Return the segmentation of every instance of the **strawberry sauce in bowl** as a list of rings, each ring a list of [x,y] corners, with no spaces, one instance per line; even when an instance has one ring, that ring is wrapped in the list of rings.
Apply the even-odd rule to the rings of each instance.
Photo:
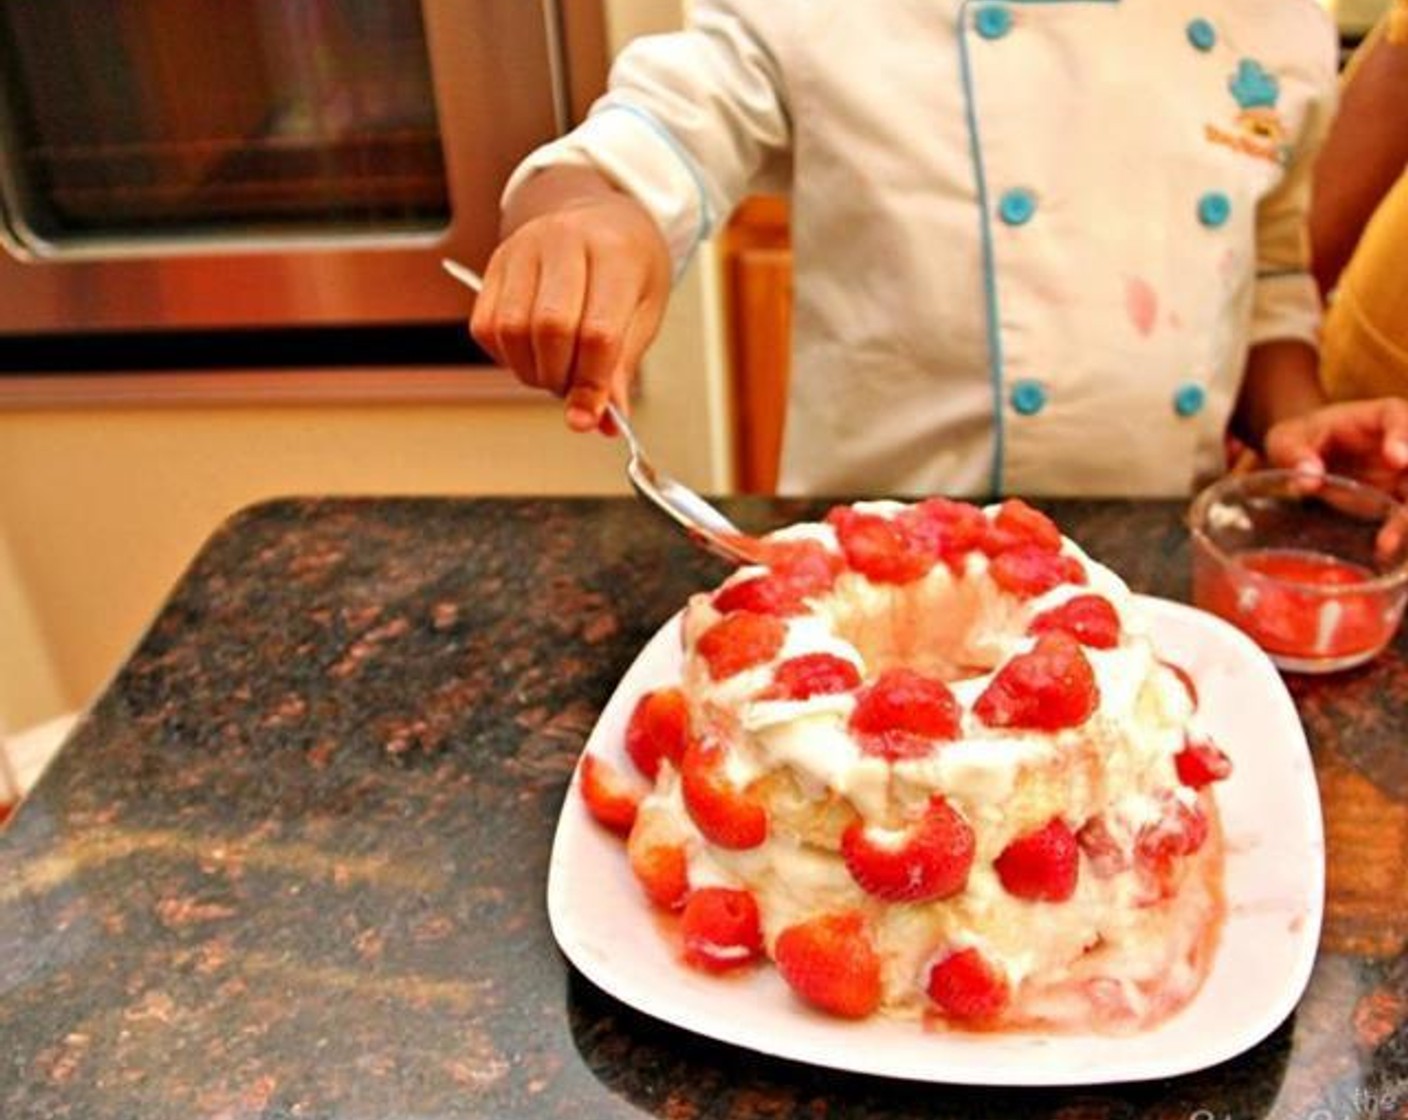
[[[1333,475],[1313,483],[1295,472],[1275,470],[1224,478],[1200,493],[1191,509],[1194,604],[1235,624],[1255,640],[1281,669],[1319,674],[1349,668],[1371,659],[1388,644],[1400,623],[1408,590],[1408,509],[1376,489]]]

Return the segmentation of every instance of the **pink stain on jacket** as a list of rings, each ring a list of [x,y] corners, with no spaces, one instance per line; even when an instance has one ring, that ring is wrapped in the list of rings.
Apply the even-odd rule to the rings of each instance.
[[[1157,321],[1158,309],[1158,298],[1152,286],[1143,278],[1131,278],[1126,281],[1126,309],[1130,320],[1139,334],[1146,337],[1151,334]]]

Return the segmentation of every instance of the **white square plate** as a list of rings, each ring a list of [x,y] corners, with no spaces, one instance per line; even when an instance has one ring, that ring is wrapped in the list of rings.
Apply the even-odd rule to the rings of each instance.
[[[1148,1032],[1115,1037],[1067,1033],[928,1033],[916,1022],[878,1017],[858,1023],[828,1018],[797,1001],[773,968],[763,967],[743,978],[720,980],[687,968],[674,957],[629,869],[622,842],[590,819],[574,778],[559,819],[549,871],[547,898],[552,930],[565,956],[598,987],[646,1014],[699,1034],[768,1054],[843,1070],[935,1082],[1010,1086],[1068,1085],[1151,1079],[1194,1071],[1233,1057],[1260,1042],[1292,1012],[1308,980],[1315,956],[1323,910],[1324,848],[1319,799],[1308,749],[1295,709],[1275,668],[1246,636],[1209,614],[1166,600],[1140,597],[1161,656],[1186,667],[1198,683],[1201,717],[1235,764],[1234,775],[1216,790],[1227,845],[1227,918],[1209,977],[1189,1006]],[[674,617],[648,643],[615,690],[585,748],[625,768],[624,731],[637,697],[649,689],[678,683],[681,664],[679,616]]]

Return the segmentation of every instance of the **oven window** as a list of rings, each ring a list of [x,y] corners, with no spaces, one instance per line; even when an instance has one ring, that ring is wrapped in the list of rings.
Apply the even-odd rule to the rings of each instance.
[[[38,254],[84,245],[138,246],[153,241],[364,235],[373,238],[438,230],[449,222],[449,199],[420,0],[131,0],[105,4],[84,0],[0,0],[0,181],[10,234]]]

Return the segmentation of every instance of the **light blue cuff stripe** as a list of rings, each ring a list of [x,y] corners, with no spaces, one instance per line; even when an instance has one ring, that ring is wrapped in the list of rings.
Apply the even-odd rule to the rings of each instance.
[[[640,121],[673,152],[685,168],[694,184],[699,196],[700,218],[699,225],[689,249],[680,262],[675,273],[676,279],[684,272],[697,250],[700,243],[712,233],[715,222],[706,187],[703,173],[690,153],[661,121],[648,111],[632,103],[612,101],[603,105],[596,112],[612,110],[626,112]]]

